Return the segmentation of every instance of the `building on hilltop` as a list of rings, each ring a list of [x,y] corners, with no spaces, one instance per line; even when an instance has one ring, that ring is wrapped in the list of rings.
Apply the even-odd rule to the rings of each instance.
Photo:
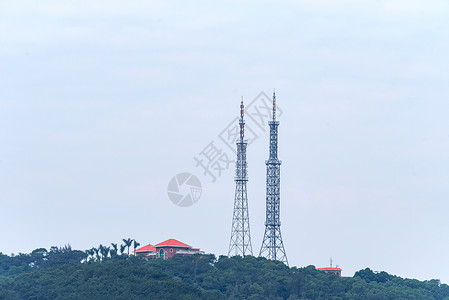
[[[137,256],[142,256],[148,259],[149,258],[156,258],[156,249],[153,245],[149,244],[145,246],[137,249],[136,249],[134,254]]]
[[[324,273],[339,275],[337,276],[341,277],[341,273],[342,269],[337,267],[326,267],[322,268],[317,268],[317,270],[322,271],[326,272]]]
[[[328,267],[320,268],[316,268],[317,270],[322,271],[323,271],[328,274],[334,274],[339,276],[340,277],[341,277],[341,273],[342,269],[338,267],[338,265],[335,266],[337,267],[333,267],[333,260],[331,257],[329,261],[330,262],[330,266]]]
[[[181,242],[175,239],[169,239],[158,244],[154,245],[149,244],[136,250],[135,253],[138,256],[143,256],[147,259],[152,258],[160,258],[164,259],[173,257],[175,254],[182,255],[204,254],[204,251],[202,251],[198,248],[192,248],[191,246]]]

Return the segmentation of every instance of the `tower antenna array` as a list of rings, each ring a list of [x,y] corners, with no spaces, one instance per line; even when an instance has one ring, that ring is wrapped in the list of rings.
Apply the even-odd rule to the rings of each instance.
[[[236,186],[235,193],[233,217],[230,243],[228,252],[228,256],[237,255],[245,256],[246,255],[253,255],[252,250],[248,210],[247,187],[248,178],[247,175],[247,170],[246,151],[248,142],[244,138],[244,129],[245,125],[244,116],[244,111],[243,96],[242,98],[240,108],[239,131],[239,137],[236,142],[237,148],[236,173],[235,180]]]
[[[276,121],[276,96],[274,91],[273,93],[273,112],[272,121],[268,122],[270,129],[269,159],[266,162],[267,169],[266,178],[266,214],[265,231],[259,256],[262,256],[272,260],[276,260],[281,261],[288,265],[288,261],[284,247],[280,229],[281,222],[280,221],[280,168],[281,162],[278,158],[277,152],[278,150],[278,131],[279,121]]]

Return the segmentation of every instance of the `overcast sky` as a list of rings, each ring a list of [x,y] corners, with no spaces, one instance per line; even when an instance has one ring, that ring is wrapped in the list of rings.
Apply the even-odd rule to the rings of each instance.
[[[262,91],[269,96],[276,87],[278,103],[283,112],[279,119],[279,157],[283,162],[281,169],[281,228],[290,265],[325,267],[331,257],[347,277],[366,267],[420,280],[437,278],[449,284],[449,2],[443,1],[195,1],[188,4],[184,1],[24,1],[0,0],[0,251],[8,254],[70,243],[75,249],[85,249],[131,237],[143,245],[173,238],[217,255],[227,254],[230,236],[235,183],[233,163],[214,182],[197,167],[194,159],[211,141],[233,160],[233,152],[218,137],[237,116],[241,95],[249,105]],[[265,216],[265,161],[268,157],[268,136],[263,128],[253,127],[258,137],[248,148],[249,181],[248,192],[253,250],[258,255],[263,236]],[[186,208],[175,206],[168,198],[167,186],[172,176],[182,172],[194,173],[200,180],[203,188],[201,199],[194,205]]]

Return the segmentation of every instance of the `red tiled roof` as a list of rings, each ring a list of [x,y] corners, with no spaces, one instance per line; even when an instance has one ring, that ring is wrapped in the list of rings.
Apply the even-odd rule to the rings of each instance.
[[[156,249],[153,245],[149,244],[145,246],[135,250],[137,251],[135,252],[141,252],[156,251]]]
[[[339,268],[333,268],[329,267],[326,267],[322,268],[317,268],[317,270],[323,270],[321,271],[327,270],[331,270],[335,271],[340,270],[340,271],[343,269]]]
[[[190,248],[192,247],[179,241],[175,239],[169,239],[156,245],[153,246],[156,247],[165,247],[169,246],[176,247]]]

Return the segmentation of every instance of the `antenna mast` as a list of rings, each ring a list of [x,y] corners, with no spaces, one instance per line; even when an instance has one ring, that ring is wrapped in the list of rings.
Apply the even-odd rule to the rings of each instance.
[[[266,180],[266,214],[265,231],[259,256],[262,256],[272,260],[278,260],[283,262],[288,265],[288,261],[284,247],[280,229],[281,222],[280,221],[280,168],[281,162],[278,158],[277,154],[278,150],[278,129],[279,123],[276,119],[276,96],[274,91],[273,93],[273,112],[272,121],[268,122],[270,130],[269,159],[265,162],[267,167]]]
[[[239,131],[239,139],[236,143],[237,147],[236,174],[235,180],[236,186],[235,193],[233,217],[230,243],[228,252],[228,256],[237,255],[245,256],[246,255],[253,255],[252,250],[250,231],[247,192],[247,165],[246,156],[247,142],[244,138],[244,111],[243,96],[242,98],[240,108]]]

